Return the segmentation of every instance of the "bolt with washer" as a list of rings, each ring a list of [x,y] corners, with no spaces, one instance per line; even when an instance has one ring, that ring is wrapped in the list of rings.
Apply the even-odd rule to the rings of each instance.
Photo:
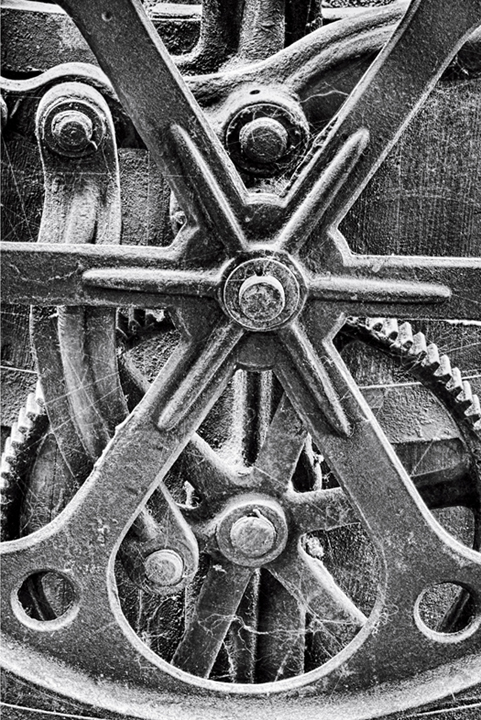
[[[86,114],[78,110],[72,109],[57,112],[53,119],[51,128],[52,136],[60,149],[66,152],[79,152],[91,147],[96,147],[93,138],[94,131],[92,119]]]
[[[144,564],[146,576],[151,582],[160,587],[171,588],[179,584],[183,578],[184,574],[184,562],[182,558],[176,551],[169,549],[162,549],[152,553],[145,559]]]
[[[269,275],[265,276],[256,276],[246,277],[239,290],[239,306],[244,315],[252,320],[261,321],[259,320],[271,321],[278,317],[285,307],[285,293],[282,284],[274,277]]]
[[[269,117],[260,117],[249,122],[241,128],[239,139],[241,150],[245,157],[254,162],[266,165],[280,160],[287,151],[289,139],[288,133],[284,126],[277,120]]]
[[[261,557],[273,549],[277,539],[277,535],[276,530],[272,522],[261,514],[257,516],[245,516],[238,519],[232,526],[230,533],[230,538],[234,548],[249,557],[256,558]]]

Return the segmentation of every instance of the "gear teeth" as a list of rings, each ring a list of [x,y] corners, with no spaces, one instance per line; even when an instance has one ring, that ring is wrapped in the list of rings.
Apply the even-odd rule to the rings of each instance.
[[[427,381],[433,390],[432,381],[437,385],[445,404],[465,419],[476,433],[481,433],[481,403],[477,395],[473,393],[469,381],[463,381],[460,370],[456,367],[452,369],[449,357],[444,354],[440,356],[438,346],[434,343],[427,345],[425,336],[421,331],[414,335],[410,322],[404,322],[398,326],[396,321],[390,318],[362,318],[350,317],[350,324],[355,328],[359,329],[361,338],[365,338],[368,333],[374,343],[390,353],[399,352],[402,362],[406,362],[406,369],[423,382]]]
[[[434,374],[439,381],[445,384],[448,383],[452,376],[452,372],[451,363],[447,355],[442,355],[440,358],[440,363],[439,367]]]
[[[11,444],[15,449],[20,448],[24,443],[25,439],[25,435],[19,430],[17,421],[12,424],[10,436]]]
[[[416,362],[422,362],[427,355],[427,351],[426,338],[422,332],[418,332],[413,338],[413,345],[409,348],[408,355]]]
[[[43,392],[41,385],[40,380],[38,380],[36,385],[34,397],[36,402],[38,406],[42,409],[45,407],[45,400]],[[27,400],[28,402],[28,397]]]
[[[457,397],[463,390],[463,383],[461,375],[459,368],[455,367],[452,371],[452,375],[446,386],[447,389],[453,397]]]
[[[465,413],[471,408],[473,400],[473,395],[471,387],[469,381],[462,381],[462,391],[456,399],[456,401],[460,407],[463,411]]]
[[[33,421],[31,417],[29,417],[27,413],[26,408],[21,408],[19,412],[17,426],[18,424],[18,430],[25,436],[31,429],[33,425]]]
[[[382,330],[383,324],[385,319],[383,318],[366,318],[365,323],[366,329],[378,332]]]
[[[15,465],[17,457],[17,448],[12,442],[11,436],[9,436],[5,443],[0,462],[0,504],[4,502],[4,495],[7,502],[12,492],[12,483],[16,480],[15,471]]]
[[[408,351],[412,346],[414,342],[412,328],[411,324],[409,322],[405,322],[399,327],[398,344]]]
[[[389,340],[396,340],[399,334],[399,329],[398,322],[396,318],[386,318],[383,323],[381,333]]]
[[[465,411],[465,416],[474,424],[481,422],[481,407],[479,398],[477,395],[473,395],[470,407]]]
[[[24,448],[28,446],[32,439],[41,427],[38,423],[45,414],[44,399],[39,383],[37,383],[36,392],[29,394],[24,407],[20,409],[17,422],[13,423],[9,436],[6,441],[0,462],[0,532],[3,536],[8,535],[8,507],[18,493],[19,473],[19,462]]]
[[[436,344],[432,343],[427,347],[426,356],[422,362],[423,365],[430,368],[432,371],[436,372],[439,368],[441,364],[438,348]]]
[[[0,463],[0,501],[2,492],[4,492],[7,487],[6,483],[13,479],[14,473],[11,465],[8,459],[3,452]]]
[[[5,458],[7,462],[12,463],[16,458],[16,451],[11,441],[11,437],[8,437],[5,443],[4,450],[2,454],[2,459]]]
[[[29,393],[25,406],[24,412],[27,417],[32,421],[40,414],[44,411],[44,401],[43,396],[41,392],[40,386],[37,382],[36,390],[35,393]]]

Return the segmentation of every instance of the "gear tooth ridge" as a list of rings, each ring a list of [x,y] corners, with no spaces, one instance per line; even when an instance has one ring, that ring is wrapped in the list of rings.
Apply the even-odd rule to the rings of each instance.
[[[36,389],[34,394],[33,392],[28,394],[25,406],[24,411],[27,417],[32,421],[34,421],[38,415],[44,412],[44,402],[43,395],[41,391],[39,383],[37,383]]]
[[[456,401],[464,412],[468,411],[472,404],[473,399],[473,395],[470,383],[465,379],[462,383],[462,389],[461,393],[457,396]]]
[[[396,318],[386,318],[383,322],[381,331],[385,338],[389,340],[396,340],[399,334],[398,322]]]
[[[410,323],[406,321],[399,327],[399,334],[398,339],[400,346],[408,351],[414,343],[413,336],[412,327]]]
[[[385,320],[384,318],[378,318],[366,318],[365,323],[366,328],[369,330],[376,331],[378,332],[382,330],[383,324]]]
[[[435,372],[439,369],[441,362],[437,345],[434,342],[427,347],[426,355],[422,362],[425,366],[430,368],[431,370]]]
[[[419,332],[414,335],[413,339],[413,343],[408,351],[408,355],[414,362],[418,363],[423,361],[427,354],[427,345],[425,336],[423,332]]]
[[[16,449],[22,446],[25,440],[25,435],[19,430],[18,423],[14,422],[11,428],[10,438],[12,446]]]
[[[11,441],[11,437],[8,437],[5,443],[4,450],[2,454],[2,459],[5,458],[7,462],[11,463],[11,462],[15,461],[16,455],[16,451]]]
[[[39,379],[36,384],[35,393],[31,393],[34,395],[34,399],[36,403],[41,409],[44,408],[45,404],[45,400],[43,392],[41,385],[40,379]]]
[[[457,397],[463,390],[463,383],[460,371],[458,367],[453,368],[451,377],[446,386],[447,389],[453,397]]]
[[[29,393],[24,407],[20,409],[17,422],[12,423],[10,434],[6,441],[0,461],[0,504],[1,510],[0,533],[4,539],[9,539],[8,520],[8,507],[16,496],[18,492],[21,471],[19,465],[23,451],[28,448],[37,433],[41,431],[42,424],[46,418],[43,396],[38,382],[35,393]]]
[[[2,494],[6,489],[5,483],[12,479],[14,474],[9,460],[3,452],[0,462],[0,503]]]
[[[465,412],[466,417],[474,424],[478,423],[481,419],[481,406],[479,398],[475,393],[472,397],[471,405]]]
[[[440,358],[440,363],[439,367],[434,374],[439,381],[445,384],[448,383],[452,376],[452,369],[450,360],[448,356],[444,354]]]
[[[27,413],[26,408],[22,407],[19,412],[17,424],[18,424],[18,430],[24,435],[28,433],[31,429],[33,424],[32,420]]]

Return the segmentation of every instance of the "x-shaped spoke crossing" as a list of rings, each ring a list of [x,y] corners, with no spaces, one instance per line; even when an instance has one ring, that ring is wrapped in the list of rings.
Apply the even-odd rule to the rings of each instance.
[[[280,469],[276,455],[279,438],[286,434],[282,413],[307,428],[330,463],[346,493],[380,549],[387,573],[386,594],[393,602],[399,597],[400,557],[406,572],[419,575],[416,592],[447,577],[481,594],[481,572],[478,554],[459,545],[435,525],[331,341],[345,314],[422,316],[427,305],[432,317],[478,319],[481,290],[481,259],[354,256],[336,226],[379,166],[468,34],[481,22],[480,0],[414,0],[394,35],[328,128],[315,141],[309,157],[284,198],[249,193],[139,5],[129,0],[61,0],[88,41],[147,146],[163,172],[188,220],[170,249],[4,244],[3,288],[10,302],[39,305],[171,307],[183,326],[183,341],[142,401],[117,432],[74,502],[43,534],[12,544],[4,572],[36,570],[39,559],[62,570],[76,551],[82,558],[89,543],[98,544],[99,527],[91,520],[103,516],[108,530],[100,551],[106,564],[147,496],[159,485],[174,522],[170,529],[176,548],[185,551],[195,569],[197,548],[192,532],[160,482],[253,346],[260,341],[268,351],[264,366],[274,369],[289,399],[279,410],[253,472],[253,487],[275,496],[284,493],[304,441],[305,429],[296,430]],[[193,618],[173,662],[197,674],[208,675],[252,572],[248,565],[222,560],[226,567],[210,569]],[[366,619],[334,583],[326,569],[298,548],[298,535],[313,528],[299,525],[277,554],[264,563],[281,584],[313,613],[362,625]],[[315,230],[322,239],[322,262],[314,273],[300,257]],[[80,592],[86,596],[105,580],[101,574],[93,578],[80,570]],[[191,656],[200,638],[208,649],[201,664]],[[225,598],[218,623],[211,611],[220,593]],[[266,503],[266,512],[283,524],[282,511]],[[336,513],[348,512],[336,494]],[[228,557],[230,539],[218,540]],[[218,252],[198,250],[222,245],[222,261]],[[60,538],[66,547],[60,553],[52,551]],[[232,524],[242,539],[241,517]],[[193,321],[191,306],[195,300],[198,313]]]

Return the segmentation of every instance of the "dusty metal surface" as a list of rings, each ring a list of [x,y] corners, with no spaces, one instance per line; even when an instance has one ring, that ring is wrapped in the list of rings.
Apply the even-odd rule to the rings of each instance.
[[[35,120],[46,190],[38,243],[3,243],[2,292],[11,304],[33,305],[31,331],[42,389],[12,433],[4,458],[5,527],[11,538],[1,547],[6,669],[79,700],[135,717],[192,717],[195,703],[216,718],[255,714],[272,692],[278,716],[369,718],[426,702],[477,683],[481,672],[481,561],[478,549],[480,401],[446,356],[405,323],[345,319],[374,317],[479,321],[481,258],[355,253],[338,227],[466,39],[476,48],[481,12],[480,0],[423,0],[397,6],[286,48],[283,22],[257,22],[258,3],[250,3],[242,20],[209,2],[197,49],[177,62],[184,72],[223,71],[189,83],[207,111],[203,112],[140,7],[129,0],[76,2],[63,1],[106,74],[88,65],[64,65],[30,80],[5,80],[7,130],[15,97],[42,94]],[[172,190],[173,241],[145,248],[121,244],[121,181],[114,118],[123,138],[139,134]],[[402,14],[400,25],[332,120],[317,134],[327,118],[308,100],[324,82],[322,55],[355,35],[355,52],[379,49]],[[162,356],[150,387],[128,361],[117,365],[115,308],[121,307],[128,334],[148,307]],[[359,388],[351,350],[358,341],[396,360],[412,382]],[[250,451],[235,453],[236,397],[257,409],[257,426],[243,424]],[[337,568],[327,538],[343,532],[347,552]],[[286,15],[289,42],[305,32],[310,10],[301,29]],[[433,512],[465,508],[446,524]],[[264,3],[261,16],[276,19],[277,4]],[[358,593],[356,564],[368,578]],[[363,59],[350,81],[352,85],[368,64]],[[28,475],[21,502],[14,493]],[[225,420],[214,419],[221,403]],[[431,618],[429,607],[445,606]]]

